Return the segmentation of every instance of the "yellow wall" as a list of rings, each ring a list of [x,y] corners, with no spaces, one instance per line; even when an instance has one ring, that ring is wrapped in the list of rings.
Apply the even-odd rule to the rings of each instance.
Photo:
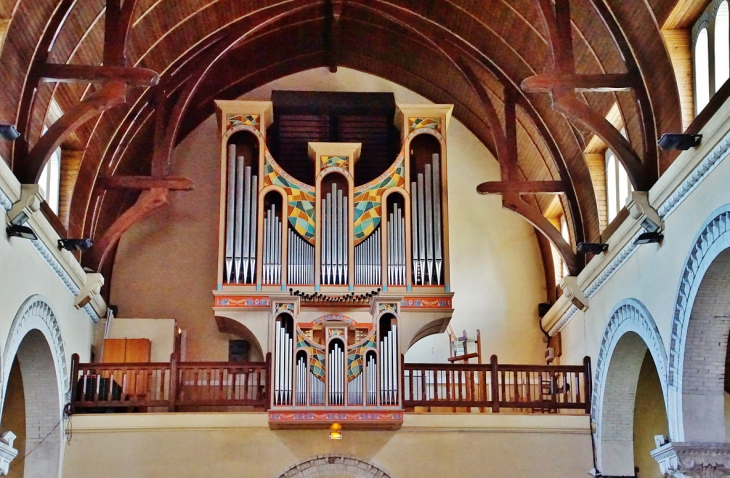
[[[662,478],[662,474],[656,461],[651,457],[650,452],[656,448],[654,440],[655,435],[669,436],[668,426],[661,386],[657,370],[650,353],[647,352],[642,365],[637,385],[634,415],[634,458],[635,464],[640,470],[639,477],[644,478]]]
[[[537,324],[536,307],[545,297],[543,268],[534,230],[521,218],[501,208],[500,197],[478,197],[474,188],[483,181],[500,179],[498,163],[481,142],[457,120],[452,120],[448,133],[448,170],[452,289],[455,293],[453,326],[458,332],[466,328],[472,336],[480,327],[485,357],[497,353],[501,362],[541,363],[544,347]],[[215,119],[210,117],[177,147],[171,175],[188,177],[195,182],[195,191],[172,193],[170,204],[156,211],[123,235],[116,257],[110,300],[119,306],[120,317],[172,317],[187,333],[188,360],[227,360],[227,335],[219,333],[214,320],[212,290],[216,287],[219,193],[219,146]],[[246,100],[270,100],[271,90],[392,91],[399,103],[429,103],[423,97],[383,79],[340,67],[334,75],[326,69],[312,70],[278,80],[244,95]],[[443,336],[418,343],[408,361],[444,361],[448,353],[448,343]]]
[[[230,414],[173,414],[73,416],[73,438],[66,448],[65,476],[88,476],[90,470],[103,470],[106,475],[132,476],[136,478],[161,477],[191,478],[244,476],[254,478],[276,478],[294,464],[320,454],[338,454],[349,455],[372,463],[397,478],[425,477],[482,478],[530,477],[557,478],[584,476],[591,465],[591,449],[587,417],[458,415],[436,416],[407,415],[401,431],[359,432],[345,430],[343,441],[330,441],[325,430],[295,431],[269,431],[266,414]]]

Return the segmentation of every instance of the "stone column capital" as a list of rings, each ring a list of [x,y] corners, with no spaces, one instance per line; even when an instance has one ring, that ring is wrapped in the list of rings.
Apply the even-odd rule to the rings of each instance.
[[[652,457],[659,463],[661,472],[667,476],[679,478],[721,478],[730,476],[730,443],[675,442],[670,442],[659,447],[651,452]]]
[[[8,475],[10,462],[15,458],[18,452],[17,449],[13,448],[13,443],[16,436],[13,432],[7,431],[0,436],[0,476]]]

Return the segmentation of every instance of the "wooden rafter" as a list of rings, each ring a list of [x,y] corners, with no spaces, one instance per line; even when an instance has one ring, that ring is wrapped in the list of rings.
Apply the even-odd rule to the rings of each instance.
[[[94,246],[91,250],[91,262],[93,270],[101,270],[110,253],[116,245],[124,233],[135,224],[154,210],[168,203],[169,197],[168,189],[162,188],[157,188],[146,191],[143,191],[134,205],[121,214],[110,227],[106,230],[101,238],[95,242]]]
[[[630,89],[642,90],[642,85],[635,79],[637,75],[631,74],[632,68],[628,74],[600,74],[584,75],[576,73],[573,52],[570,12],[570,0],[556,0],[554,10],[550,0],[539,0],[541,11],[549,32],[550,42],[554,64],[551,72],[527,78],[522,82],[521,87],[525,92],[548,92],[552,94],[554,108],[572,121],[593,132],[610,148],[625,168],[633,187],[638,190],[648,190],[656,176],[645,172],[652,167],[644,164],[634,148],[616,127],[578,98],[576,91],[616,91]],[[644,127],[644,137],[650,136],[652,129]]]
[[[626,91],[632,89],[635,85],[635,80],[629,74],[583,74],[549,73],[530,77],[524,80],[521,84],[523,91],[530,93],[547,92],[551,92],[556,89],[564,89],[578,91],[611,92],[612,91]]]
[[[133,86],[155,86],[159,81],[159,75],[152,70],[144,68],[137,68],[114,66],[82,65],[60,64],[45,64],[42,68],[40,75],[43,81],[55,82],[76,83],[107,82],[105,81],[119,80]]]
[[[564,261],[570,275],[576,276],[580,271],[580,261],[570,245],[562,236],[559,231],[548,219],[544,217],[540,211],[527,203],[516,193],[503,193],[503,207],[520,215],[529,222],[552,243]]]
[[[136,190],[157,189],[180,190],[188,191],[194,189],[194,184],[192,180],[180,177],[159,177],[161,178],[146,176],[111,176],[101,178],[97,181],[97,185],[103,189],[129,189]]]
[[[123,82],[109,82],[100,90],[92,94],[66,113],[54,123],[36,143],[24,162],[16,170],[16,174],[22,183],[33,183],[37,182],[47,162],[55,151],[63,142],[69,136],[82,124],[106,110],[124,102],[126,89]]]
[[[508,193],[529,194],[564,194],[566,190],[564,184],[560,181],[489,181],[477,185],[477,193],[483,195]]]

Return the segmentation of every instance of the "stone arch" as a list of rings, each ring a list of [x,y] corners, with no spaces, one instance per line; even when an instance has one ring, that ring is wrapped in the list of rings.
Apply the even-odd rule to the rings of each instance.
[[[22,414],[21,429],[12,430],[19,436],[16,445],[23,449],[25,458],[18,463],[24,476],[60,476],[63,448],[65,385],[68,381],[63,343],[55,314],[47,300],[41,296],[35,295],[25,301],[19,310],[11,326],[3,357],[5,365],[3,372],[3,398],[0,410],[0,416],[4,429],[11,421],[14,428],[18,427],[17,415]],[[16,389],[8,389],[10,374],[14,367],[20,381],[15,382]]]
[[[598,465],[603,474],[633,476],[633,417],[637,386],[642,364],[648,350],[656,366],[665,402],[667,397],[666,368],[666,352],[658,329],[651,315],[642,303],[634,299],[628,299],[619,303],[612,312],[605,328],[596,364],[591,416],[596,423],[596,440]]]
[[[390,475],[372,463],[367,462],[354,457],[342,455],[320,455],[301,462],[291,467],[278,477],[281,478],[307,478],[330,477],[355,478],[390,478]]]
[[[65,348],[57,318],[48,300],[40,295],[33,295],[23,303],[16,314],[10,329],[4,350],[1,364],[7,364],[2,369],[2,393],[0,399],[4,399],[11,364],[17,353],[22,341],[30,331],[37,330],[45,337],[51,352],[56,372],[56,380],[59,392],[59,403],[63,405],[70,396],[69,379]],[[2,400],[0,400],[0,416],[2,413]]]
[[[723,283],[723,276],[730,276],[730,252],[725,252],[730,246],[730,203],[713,212],[700,229],[685,261],[681,275],[675,302],[669,351],[668,378],[668,409],[670,432],[673,441],[725,441],[723,410],[724,406],[722,393],[726,350],[730,321],[726,315],[730,315],[730,287]],[[699,403],[703,404],[687,421],[685,411]],[[698,360],[702,362],[702,372],[695,369]],[[710,338],[714,339],[708,342],[702,341]],[[714,422],[716,426],[706,427]]]

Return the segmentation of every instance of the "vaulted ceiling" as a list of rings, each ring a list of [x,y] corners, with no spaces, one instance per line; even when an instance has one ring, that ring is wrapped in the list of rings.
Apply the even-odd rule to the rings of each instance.
[[[99,268],[132,218],[166,201],[166,182],[111,187],[109,177],[136,175],[167,178],[172,148],[214,111],[213,99],[231,99],[280,77],[316,67],[348,67],[386,78],[439,103],[454,103],[454,115],[487,145],[501,164],[503,180],[516,184],[503,194],[505,206],[522,214],[555,243],[558,239],[541,219],[553,196],[526,194],[557,183],[573,240],[598,241],[600,236],[597,198],[583,151],[595,133],[620,157],[638,190],[646,190],[674,159],[655,147],[659,133],[682,131],[678,85],[659,30],[677,3],[667,0],[91,0],[0,0],[0,18],[11,19],[0,58],[5,81],[0,94],[0,122],[17,124],[24,137],[15,143],[0,142],[0,152],[22,182],[35,181],[50,154],[59,144],[82,157],[71,197],[68,235],[91,237],[104,247],[83,259],[86,265]],[[603,118],[617,103],[627,140]],[[584,262],[566,244],[561,246],[574,274]],[[68,68],[61,65],[101,65],[105,68]]]

